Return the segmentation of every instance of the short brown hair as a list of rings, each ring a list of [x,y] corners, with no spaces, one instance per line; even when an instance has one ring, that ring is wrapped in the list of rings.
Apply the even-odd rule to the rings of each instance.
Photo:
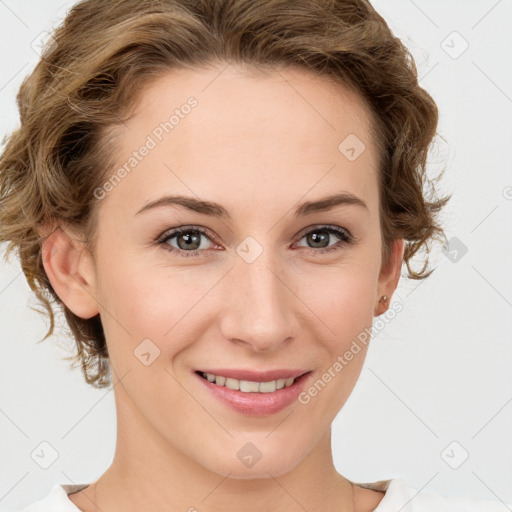
[[[54,330],[53,301],[62,308],[78,348],[74,360],[80,362],[86,381],[97,388],[111,385],[106,343],[99,315],[87,320],[76,316],[65,306],[54,291],[42,265],[40,226],[54,220],[82,227],[87,244],[94,239],[97,203],[92,192],[103,183],[112,166],[109,129],[127,118],[143,86],[172,69],[194,69],[221,62],[247,65],[253,68],[298,67],[343,84],[360,93],[372,111],[381,148],[379,182],[383,261],[388,257],[394,238],[406,240],[404,259],[410,279],[424,279],[433,271],[427,270],[430,242],[445,236],[435,217],[449,198],[436,199],[434,181],[426,173],[426,156],[437,131],[438,113],[434,100],[418,83],[417,70],[409,52],[367,0],[139,0],[85,0],[77,3],[52,35],[54,42],[21,86],[17,97],[21,126],[3,140],[6,145],[0,160],[0,241],[9,241],[6,257],[16,247],[28,283],[47,312],[51,322],[45,340]],[[423,267],[418,271],[411,269],[410,260],[421,249],[426,249]]]

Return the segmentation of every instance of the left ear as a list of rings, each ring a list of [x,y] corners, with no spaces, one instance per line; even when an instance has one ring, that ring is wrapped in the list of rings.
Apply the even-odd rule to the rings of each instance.
[[[405,240],[402,238],[398,238],[393,241],[392,250],[387,262],[383,262],[379,276],[375,309],[374,310],[374,316],[378,316],[384,313],[387,309],[391,301],[391,298],[399,282],[405,246]],[[379,302],[382,296],[387,296],[387,301],[383,302]]]

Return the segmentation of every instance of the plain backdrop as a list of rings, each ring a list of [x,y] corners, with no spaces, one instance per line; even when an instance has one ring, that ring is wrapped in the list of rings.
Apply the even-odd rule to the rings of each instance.
[[[416,489],[448,495],[472,495],[512,503],[512,137],[512,2],[508,0],[378,0],[373,4],[415,56],[422,85],[432,94],[440,109],[439,133],[443,137],[430,157],[431,173],[447,168],[441,191],[454,194],[442,217],[450,244],[446,250],[436,249],[431,258],[436,270],[425,282],[402,280],[392,301],[399,301],[403,309],[373,339],[357,386],[332,425],[335,463],[339,473],[358,483],[400,477]],[[37,343],[46,332],[47,321],[29,307],[37,305],[15,258],[0,264],[0,509],[9,512],[45,496],[55,483],[87,483],[97,478],[109,466],[114,452],[116,427],[113,391],[88,388],[79,369],[72,370],[64,359],[73,345],[62,329],[44,343]],[[0,0],[0,133],[2,137],[18,125],[15,95],[23,77],[33,69],[38,58],[33,42],[43,32],[59,24],[74,1]],[[46,453],[44,462],[36,454]]]

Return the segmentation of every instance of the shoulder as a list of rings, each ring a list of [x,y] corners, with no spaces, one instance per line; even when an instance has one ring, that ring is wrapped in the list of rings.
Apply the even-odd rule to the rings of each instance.
[[[398,478],[370,483],[353,483],[361,488],[385,493],[376,508],[367,509],[373,512],[396,512],[396,510],[404,512],[503,512],[507,509],[507,505],[500,501],[495,501],[477,497],[467,496],[455,496],[449,497],[425,491],[419,491],[409,485],[403,480]]]
[[[24,507],[20,512],[47,512],[50,510],[53,512],[81,512],[79,508],[75,506],[68,496],[69,494],[80,491],[90,484],[78,484],[74,485],[64,484],[55,484],[48,494],[43,498]]]

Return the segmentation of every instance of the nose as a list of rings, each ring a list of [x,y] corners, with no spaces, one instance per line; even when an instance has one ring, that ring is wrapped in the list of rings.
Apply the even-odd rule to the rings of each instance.
[[[223,281],[221,301],[223,305],[221,309],[221,330],[225,338],[233,342],[250,346],[254,352],[266,352],[278,349],[286,341],[295,336],[296,332],[295,324],[296,320],[293,311],[296,299],[286,282],[286,273],[280,270],[270,256],[264,252],[252,263],[247,262],[242,258],[235,255],[233,268]]]

